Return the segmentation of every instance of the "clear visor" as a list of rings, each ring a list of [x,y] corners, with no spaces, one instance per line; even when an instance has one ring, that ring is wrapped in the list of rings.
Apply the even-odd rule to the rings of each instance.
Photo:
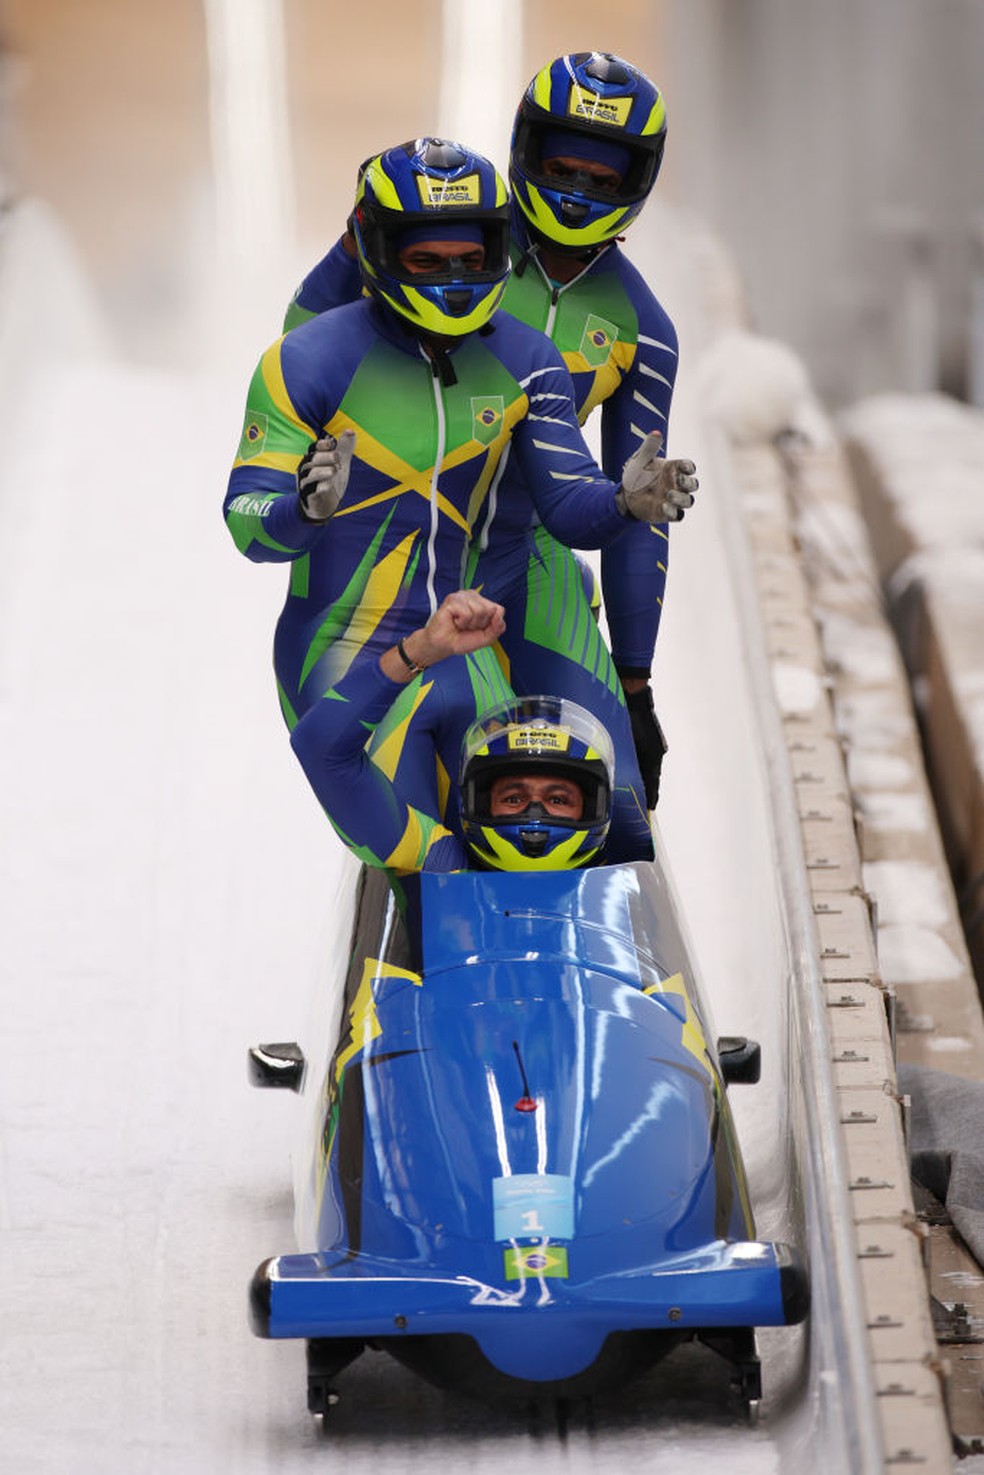
[[[599,140],[602,132],[598,126],[581,125],[567,119],[559,128],[557,120],[548,116],[543,120],[525,115],[518,120],[512,155],[519,170],[535,185],[561,193],[569,192],[593,201],[620,206],[632,205],[648,195],[657,174],[663,150],[663,135],[654,135],[645,139],[622,132],[613,135],[610,141],[627,150],[628,160],[619,180],[607,179],[602,183],[592,179],[587,171],[574,171],[566,175],[547,170],[543,140],[548,134],[553,141],[548,156],[551,160],[557,158],[556,138],[559,131],[570,144],[563,158],[592,160],[590,146]]]
[[[371,266],[399,282],[420,286],[480,285],[501,281],[509,272],[509,225],[507,207],[491,212],[461,211],[459,216],[448,211],[404,212],[380,211],[367,205],[357,223],[363,238],[363,250]],[[439,240],[447,236],[447,228],[458,223],[467,234],[461,257],[450,257],[446,265],[432,271],[414,271],[400,261],[401,243],[409,231],[421,232],[432,226],[440,229]],[[465,265],[463,259],[480,244],[484,253],[482,267],[476,270]],[[480,234],[480,242],[468,239],[477,230]]]
[[[569,699],[544,695],[538,695],[513,699],[492,709],[472,725],[465,736],[462,753],[462,773],[475,755],[487,747],[490,740],[512,729],[523,732],[523,755],[541,759],[545,764],[567,755],[558,753],[553,737],[558,727],[570,734],[604,765],[611,786],[614,774],[614,754],[612,742],[606,729],[590,712]],[[538,729],[543,735],[543,747],[538,751],[536,739]]]

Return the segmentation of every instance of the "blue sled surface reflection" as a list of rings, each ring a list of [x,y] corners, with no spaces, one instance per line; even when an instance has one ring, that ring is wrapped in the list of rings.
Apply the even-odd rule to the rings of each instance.
[[[805,1272],[793,1248],[757,1239],[720,1064],[664,874],[658,862],[571,872],[520,874],[466,872],[422,877],[422,957],[410,968],[388,947],[393,908],[375,877],[376,945],[355,947],[341,1036],[330,1062],[309,1062],[307,1089],[317,1096],[308,1190],[317,1227],[316,1248],[263,1262],[251,1286],[252,1327],[261,1336],[308,1339],[309,1406],[320,1413],[332,1378],[368,1344],[383,1348],[437,1384],[481,1396],[593,1394],[639,1373],[681,1341],[699,1337],[733,1360],[746,1398],[759,1396],[753,1328],[799,1322],[809,1305]]]

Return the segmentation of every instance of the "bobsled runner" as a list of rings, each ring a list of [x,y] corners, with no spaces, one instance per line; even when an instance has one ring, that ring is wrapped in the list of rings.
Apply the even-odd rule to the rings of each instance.
[[[564,1398],[595,1394],[641,1373],[683,1341],[699,1339],[731,1360],[745,1401],[761,1396],[754,1328],[799,1322],[809,1307],[806,1271],[793,1247],[757,1240],[726,1088],[731,1081],[757,1079],[757,1047],[737,1038],[713,1042],[669,882],[659,860],[612,867],[537,873],[473,872],[422,875],[420,956],[411,956],[383,876],[364,871],[340,1038],[330,1060],[306,1060],[296,1045],[262,1045],[249,1053],[255,1083],[300,1088],[312,1111],[296,1223],[306,1252],[268,1258],[256,1271],[250,1290],[251,1322],[258,1336],[307,1340],[309,1408],[327,1414],[339,1372],[370,1344],[443,1387],[484,1397]]]

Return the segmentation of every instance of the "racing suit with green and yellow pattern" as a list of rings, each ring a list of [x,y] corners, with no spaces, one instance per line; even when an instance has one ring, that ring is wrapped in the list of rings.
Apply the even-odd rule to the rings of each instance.
[[[492,492],[502,502],[504,468],[513,465],[522,476],[524,507],[532,496],[538,516],[556,538],[585,547],[606,546],[632,530],[615,507],[616,486],[599,472],[576,425],[569,374],[546,337],[499,311],[484,331],[466,337],[433,359],[395,317],[367,298],[308,321],[273,344],[263,356],[250,385],[243,433],[225,499],[225,519],[240,551],[254,561],[290,564],[289,588],[274,640],[274,662],[283,713],[290,729],[317,700],[345,700],[345,676],[358,660],[375,659],[401,637],[422,626],[444,596],[462,585],[468,552]],[[295,483],[297,465],[311,442],[324,432],[336,435],[351,428],[357,437],[346,493],[328,524],[311,524],[302,514]],[[616,749],[616,798],[608,859],[645,858],[651,854],[651,834],[624,706],[612,734]],[[509,692],[491,650],[441,667],[454,667],[470,708],[434,730],[446,785],[455,777],[459,737],[476,713]],[[397,870],[414,870],[425,864],[429,841],[414,816],[400,833],[373,834],[370,815],[347,816],[332,807],[328,815],[366,860]],[[435,816],[432,774],[407,775],[401,770],[401,794],[424,816]],[[399,724],[426,709],[424,682],[393,690],[399,701],[390,723],[398,749]]]
[[[621,539],[602,549],[601,571],[611,656],[587,615],[586,598],[574,555],[543,526],[536,507],[522,485],[522,469],[513,461],[493,485],[477,527],[468,569],[469,581],[506,608],[507,629],[502,642],[514,688],[527,693],[543,691],[575,697],[611,727],[611,703],[622,701],[617,677],[649,680],[666,584],[669,546],[667,525],[634,524]],[[578,420],[583,424],[594,409],[601,406],[601,466],[611,479],[618,480],[623,465],[649,432],[660,430],[666,443],[678,358],[677,334],[668,315],[616,242],[604,247],[567,284],[552,282],[529,243],[523,218],[514,210],[514,268],[504,296],[504,310],[547,335],[561,353],[572,378]],[[340,240],[303,280],[286,314],[285,330],[359,296],[362,284],[357,263]],[[632,719],[641,723],[640,741],[651,766],[655,736],[637,706]],[[651,791],[658,784],[658,759],[654,777],[650,768]],[[587,687],[577,665],[590,674]]]

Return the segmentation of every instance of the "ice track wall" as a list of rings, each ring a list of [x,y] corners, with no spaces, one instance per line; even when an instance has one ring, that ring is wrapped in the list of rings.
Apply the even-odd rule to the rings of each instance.
[[[774,437],[791,423],[805,436],[823,434],[822,414],[795,372],[777,385],[773,362],[741,328],[742,289],[719,245],[691,223],[685,247],[671,256],[659,244],[689,227],[651,206],[633,254],[676,319],[683,353],[669,453],[696,456],[702,479],[698,507],[672,535],[667,607],[655,665],[658,706],[672,744],[660,817],[722,1032],[759,1032],[766,1060],[775,1051],[769,1103],[771,1129],[762,1124],[763,1102],[735,1101],[764,1231],[777,1233],[771,1214],[802,1224],[813,1273],[814,1311],[798,1382],[788,1383],[767,1416],[782,1448],[806,1468],[869,1471],[913,1458],[944,1471],[952,1462],[912,1204],[890,1035],[891,998],[879,976],[841,747],[826,687],[825,666],[792,528],[786,470]],[[776,1367],[772,1387],[781,1385],[786,1368]],[[768,1387],[769,1337],[762,1348]]]

